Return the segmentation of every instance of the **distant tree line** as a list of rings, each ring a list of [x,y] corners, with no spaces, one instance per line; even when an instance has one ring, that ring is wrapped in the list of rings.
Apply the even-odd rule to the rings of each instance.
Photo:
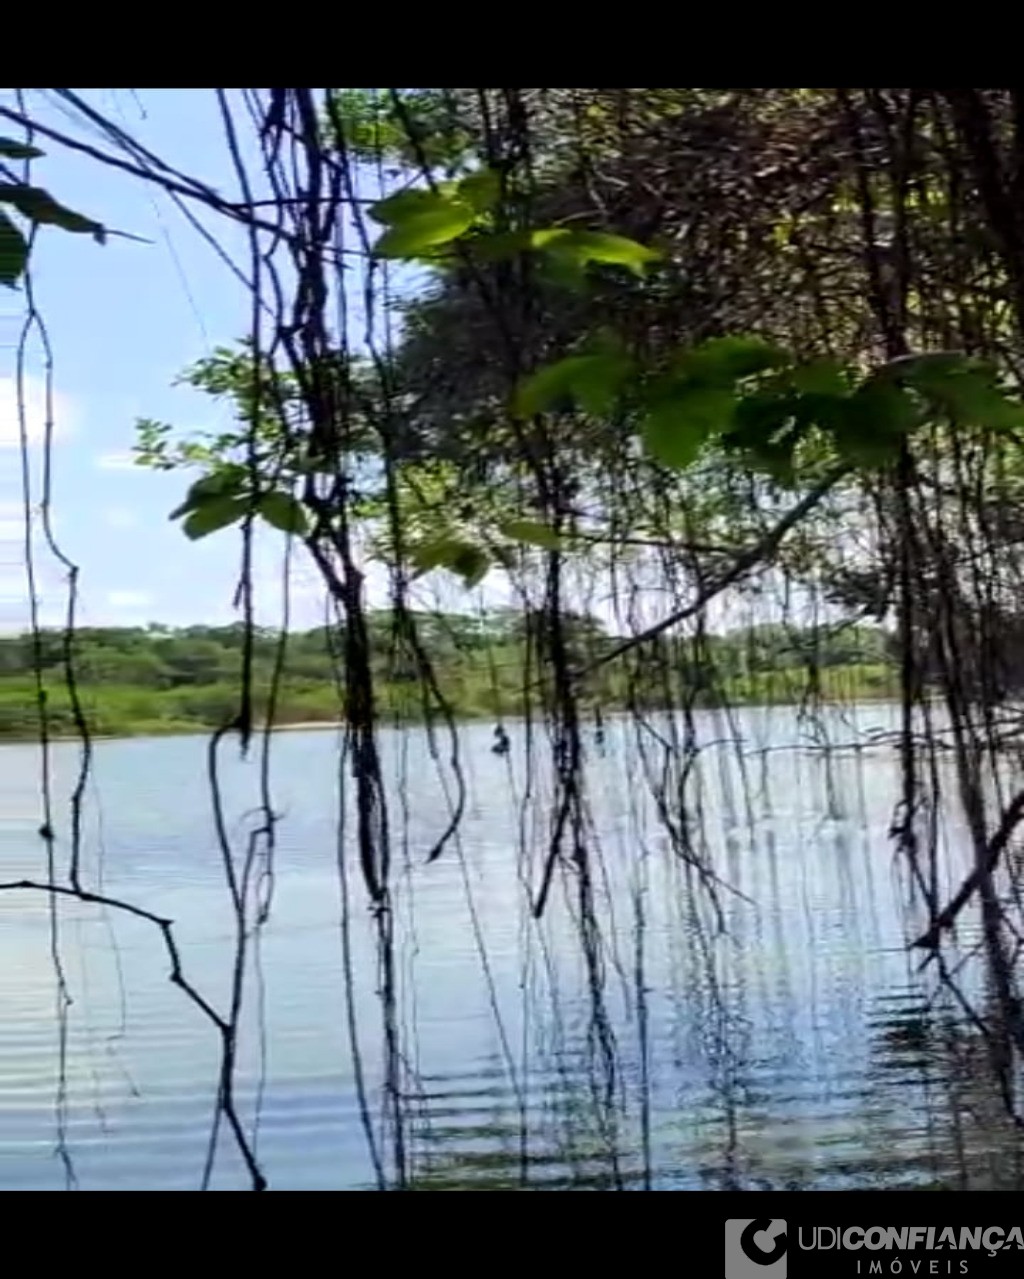
[[[795,700],[806,693],[809,679],[827,677],[820,695],[879,697],[894,692],[893,641],[884,629],[871,627],[796,629],[782,625],[762,625],[692,641],[668,640],[638,669],[627,671],[611,663],[587,690],[591,702],[607,710],[624,709],[632,701],[647,705],[684,700],[689,689],[697,703]],[[97,733],[119,735],[200,730],[226,722],[238,709],[238,680],[245,632],[243,625],[174,627],[152,624],[145,627],[80,628],[73,639],[73,670],[90,725]],[[521,713],[545,666],[545,639],[541,616],[510,609],[481,615],[417,614],[418,636],[445,698],[459,717],[512,717]],[[337,684],[344,636],[325,627],[288,634],[283,651],[280,633],[257,628],[253,638],[253,685],[256,712],[265,720],[273,695],[276,724],[331,722],[339,718]],[[36,638],[28,634],[0,637],[0,736],[15,739],[34,736],[40,723],[35,668],[41,671],[52,732],[73,732],[74,725],[64,672],[64,640],[60,631],[44,631]],[[410,653],[398,642],[394,616],[385,610],[370,614],[370,644],[381,693],[381,718],[405,723],[423,718],[422,692]],[[572,661],[581,668],[595,661],[618,642],[597,618],[577,614],[567,629]]]

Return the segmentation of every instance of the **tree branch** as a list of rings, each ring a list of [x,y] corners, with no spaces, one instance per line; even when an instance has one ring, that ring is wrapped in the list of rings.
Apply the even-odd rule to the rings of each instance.
[[[245,211],[246,206],[227,201],[211,188],[190,178],[189,183],[177,181],[172,177],[152,172],[143,167],[121,159],[36,121],[25,115],[5,107],[0,107],[0,117],[43,136],[108,166],[116,168],[183,197],[200,202],[213,210],[242,223],[286,240],[293,238],[285,229],[256,217]]]
[[[1005,811],[999,826],[986,847],[983,858],[925,932],[911,944],[911,948],[930,949],[936,948],[942,932],[950,930],[958,916],[987,877],[992,874],[1014,831],[1024,816],[1024,791],[1020,791]]]
[[[170,963],[169,980],[183,990],[189,999],[220,1032],[226,1061],[233,1048],[234,1029],[184,976],[177,944],[173,935],[173,921],[123,900],[77,888],[28,880],[0,882],[0,892],[25,890],[66,897],[89,903],[107,906],[148,921],[156,925],[161,931]],[[266,1190],[267,1183],[257,1162],[229,1093],[225,1092],[222,1081],[220,1105],[231,1127],[255,1190]]]
[[[844,464],[833,471],[816,486],[755,545],[741,554],[727,571],[707,586],[691,603],[635,636],[631,637],[576,672],[576,678],[584,678],[598,668],[621,657],[640,645],[646,643],[701,611],[713,598],[738,581],[759,563],[774,553],[784,538],[851,470]]]

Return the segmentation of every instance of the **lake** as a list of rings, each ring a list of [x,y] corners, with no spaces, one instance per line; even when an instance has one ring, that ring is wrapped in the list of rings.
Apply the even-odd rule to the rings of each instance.
[[[702,749],[686,790],[690,844],[724,882],[712,891],[671,845],[652,794],[663,782],[665,721],[652,717],[642,752],[627,720],[606,723],[603,744],[589,728],[590,849],[599,940],[585,930],[573,873],[560,871],[541,922],[528,909],[544,856],[549,804],[543,728],[536,727],[531,798],[524,729],[509,724],[510,754],[494,756],[490,723],[459,729],[469,800],[458,838],[429,866],[425,858],[446,825],[453,788],[444,741],[436,763],[423,729],[382,734],[393,786],[395,1029],[401,1057],[400,1131],[409,1184],[422,1188],[1022,1188],[1020,1148],[1004,1115],[980,1037],[905,946],[924,918],[888,834],[901,783],[895,751],[848,748],[861,732],[895,726],[894,709],[877,706],[824,714],[833,752],[793,707],[696,716]],[[220,1044],[215,1030],[172,983],[158,929],[115,910],[66,900],[56,909],[57,951],[71,1003],[61,1019],[48,896],[0,893],[0,1188],[191,1189],[201,1185],[215,1106]],[[339,735],[328,730],[275,735],[272,780],[279,823],[272,911],[248,960],[237,1087],[240,1108],[272,1190],[375,1187],[366,1123],[387,1167],[396,1137],[382,1126],[383,1032],[373,922],[347,833],[349,921],[347,950],[338,866]],[[180,737],[97,743],[83,836],[83,885],[173,919],[186,976],[217,1008],[228,1005],[235,927],[211,815],[205,739]],[[0,748],[0,880],[46,879],[46,849],[40,837],[38,749],[14,744]],[[225,747],[222,782],[227,829],[242,845],[259,799],[257,766]],[[54,747],[57,864],[65,865],[77,747]],[[964,875],[970,856],[961,828],[949,818],[935,872],[943,897]],[[229,1134],[220,1132],[210,1186],[244,1189],[248,1179]],[[984,976],[967,967],[960,980],[982,1002]],[[593,941],[592,964],[585,963],[580,929]],[[354,1027],[363,1087],[352,1060]]]

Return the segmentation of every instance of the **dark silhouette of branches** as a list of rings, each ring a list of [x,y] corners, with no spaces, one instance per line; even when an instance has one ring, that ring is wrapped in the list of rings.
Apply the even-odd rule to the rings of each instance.
[[[988,842],[978,865],[965,879],[946,905],[938,912],[926,931],[911,944],[916,948],[935,949],[943,932],[952,929],[958,916],[985,881],[992,876],[1008,844],[1024,815],[1024,790],[1016,796],[1003,813],[998,827]]]
[[[121,899],[59,884],[21,880],[0,883],[0,892],[30,891],[46,894],[51,898],[70,898],[86,903],[106,906],[152,923],[160,930],[170,966],[168,977],[203,1014],[219,1033],[222,1041],[225,1065],[222,1070],[220,1102],[250,1176],[253,1190],[265,1190],[267,1183],[257,1163],[234,1103],[230,1087],[230,1064],[233,1059],[234,1042],[236,1031],[232,1018],[226,1018],[217,1011],[185,976],[178,947],[173,932],[173,921]]]
[[[655,624],[616,646],[576,672],[576,678],[583,678],[602,666],[619,659],[636,648],[653,640],[668,630],[703,612],[713,599],[738,582],[760,564],[768,562],[788,533],[800,523],[850,471],[845,466],[835,470],[813,488],[755,545],[737,556],[733,564],[718,577],[701,589],[694,600]]]

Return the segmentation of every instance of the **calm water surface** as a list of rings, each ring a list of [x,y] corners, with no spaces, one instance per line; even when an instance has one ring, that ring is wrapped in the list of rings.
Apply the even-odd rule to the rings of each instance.
[[[670,847],[648,787],[664,763],[653,734],[643,763],[630,725],[613,722],[590,764],[603,991],[597,1023],[571,880],[559,880],[543,923],[531,920],[525,884],[538,882],[545,834],[543,764],[525,808],[525,734],[514,729],[510,759],[492,756],[490,724],[461,730],[469,803],[459,840],[429,867],[424,858],[445,825],[453,787],[418,730],[387,737],[388,762],[405,781],[397,807],[396,939],[410,1172],[415,1186],[643,1186],[682,1188],[1020,1187],[1020,1161],[975,1034],[932,995],[904,948],[919,916],[887,835],[900,785],[895,755],[885,750],[827,752],[791,709],[701,719],[706,748],[687,790],[691,837],[735,892],[719,891],[720,921],[694,876]],[[59,952],[69,994],[64,1089],[48,899],[14,891],[0,896],[0,1188],[64,1188],[68,1161],[82,1188],[195,1188],[201,1180],[214,1106],[219,1048],[212,1028],[168,981],[166,957],[152,924],[72,902],[58,908]],[[273,910],[249,970],[239,1093],[272,1189],[374,1186],[349,1037],[338,864],[338,737],[331,731],[276,736],[272,788],[281,820]],[[186,972],[208,999],[224,1007],[232,963],[233,921],[211,820],[203,738],[98,743],[86,822],[83,882],[175,920]],[[0,879],[46,878],[35,748],[0,747]],[[351,882],[355,1017],[371,1122],[379,1129],[382,1038],[375,957],[362,885]],[[228,828],[241,842],[259,798],[254,765],[242,763],[225,751],[223,782]],[[67,796],[78,760],[75,746],[55,749],[57,855],[67,856]],[[945,831],[940,891],[960,882],[968,853],[955,824]],[[828,724],[834,741],[894,722],[887,708],[872,707]],[[212,1185],[245,1187],[245,1173],[228,1139],[220,1140]],[[57,1156],[61,1114],[68,1160]]]

